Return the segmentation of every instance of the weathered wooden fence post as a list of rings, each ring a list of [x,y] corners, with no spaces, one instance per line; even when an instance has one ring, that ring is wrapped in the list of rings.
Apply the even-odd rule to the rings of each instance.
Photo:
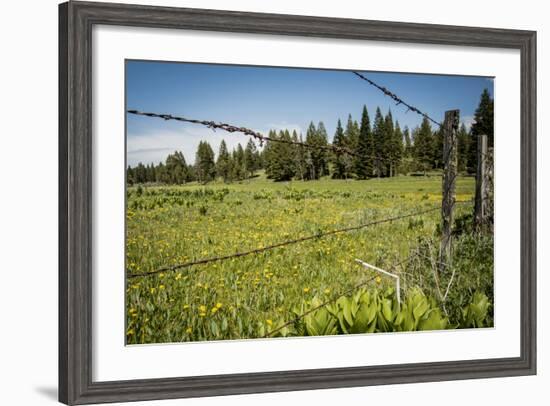
[[[488,156],[488,139],[487,135],[483,134],[478,136],[477,149],[477,164],[476,181],[475,204],[475,224],[478,229],[482,228],[487,222],[487,218],[488,212],[487,208],[488,200],[488,176],[487,172],[489,168],[487,167],[489,163]]]
[[[459,122],[459,110],[451,110],[445,112],[445,120],[443,126],[443,151],[444,171],[443,178],[442,217],[442,231],[439,260],[439,270],[443,271],[446,265],[450,264],[451,254],[451,235],[453,219],[453,210],[455,202],[455,192],[457,172],[457,134]]]

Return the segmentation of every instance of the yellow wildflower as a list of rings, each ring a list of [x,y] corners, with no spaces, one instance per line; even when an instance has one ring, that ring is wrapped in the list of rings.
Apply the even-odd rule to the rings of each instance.
[[[303,287],[303,292],[306,293],[307,293],[311,290],[310,289],[309,287],[305,287],[304,289]]]
[[[381,277],[379,276],[378,275],[375,279],[376,283],[380,284],[381,282]]]
[[[271,319],[267,319],[266,322],[269,326],[272,326],[273,323]]]

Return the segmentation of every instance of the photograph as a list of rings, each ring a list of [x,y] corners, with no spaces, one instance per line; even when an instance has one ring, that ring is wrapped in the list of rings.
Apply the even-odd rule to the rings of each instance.
[[[126,185],[125,220],[125,333],[127,345],[251,339],[265,339],[483,328],[494,328],[493,141],[494,77],[418,73],[196,63],[129,59],[125,61]]]

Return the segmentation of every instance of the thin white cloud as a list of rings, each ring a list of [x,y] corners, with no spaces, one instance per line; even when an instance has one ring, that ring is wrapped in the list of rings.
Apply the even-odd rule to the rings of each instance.
[[[221,130],[214,131],[205,127],[194,126],[193,128],[188,127],[184,128],[180,131],[170,130],[152,131],[149,133],[141,133],[137,135],[130,134],[127,139],[127,164],[133,166],[140,162],[147,164],[152,162],[156,164],[166,159],[167,155],[177,150],[182,152],[188,164],[193,164],[195,159],[195,154],[200,141],[208,141],[212,147],[216,155],[218,151],[221,140],[225,139],[227,146],[230,151],[235,148],[240,143],[244,148],[249,138],[239,133],[228,133]]]

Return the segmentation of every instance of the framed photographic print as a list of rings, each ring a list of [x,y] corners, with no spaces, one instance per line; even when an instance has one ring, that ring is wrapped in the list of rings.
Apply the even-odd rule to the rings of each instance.
[[[60,252],[59,399],[66,404],[113,402],[536,374],[535,175],[536,105],[535,32],[511,30],[68,1],[59,7],[60,48],[59,61]]]

